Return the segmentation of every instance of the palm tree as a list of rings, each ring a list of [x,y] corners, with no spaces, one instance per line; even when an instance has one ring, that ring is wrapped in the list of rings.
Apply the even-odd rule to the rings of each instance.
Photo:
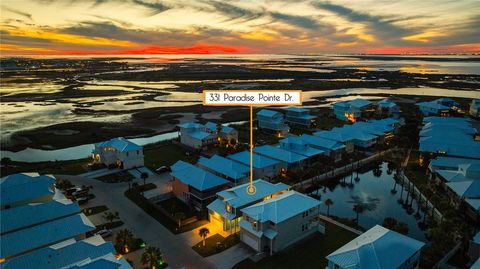
[[[162,253],[159,248],[150,246],[147,246],[144,252],[141,257],[141,261],[143,265],[147,265],[148,264],[150,268],[155,269],[157,265],[161,264],[160,265],[164,263],[162,255]]]
[[[127,229],[123,229],[119,231],[118,230],[115,241],[115,245],[117,249],[123,251],[124,253],[128,253],[131,245],[133,243],[134,239],[134,237],[132,231]]]
[[[103,218],[108,221],[109,221],[109,226],[111,227],[113,225],[113,221],[120,218],[118,212],[112,212],[108,211],[103,214]]]
[[[199,236],[203,238],[203,246],[205,246],[205,239],[210,232],[208,228],[201,228],[199,231]]]
[[[327,207],[327,216],[329,216],[329,208],[332,204],[333,206],[333,200],[329,199],[327,199],[326,201],[325,199],[325,204]]]
[[[146,184],[146,180],[148,177],[149,176],[148,173],[142,172],[141,174],[141,178],[143,181],[143,185],[141,189],[142,191],[142,197],[144,194],[144,188]]]
[[[353,209],[356,213],[356,221],[358,225],[359,222],[359,214],[363,212],[364,210],[364,206],[360,203],[358,203],[353,206]]]

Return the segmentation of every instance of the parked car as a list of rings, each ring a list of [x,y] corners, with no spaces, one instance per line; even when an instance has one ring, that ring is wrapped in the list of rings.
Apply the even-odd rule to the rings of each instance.
[[[76,198],[81,197],[88,196],[89,192],[89,189],[87,188],[83,189],[81,189],[76,191],[72,193],[72,196]]]
[[[70,196],[74,193],[74,192],[79,191],[83,188],[77,187],[74,187],[70,188],[65,191],[65,195]]]
[[[167,172],[170,172],[171,170],[170,166],[162,166],[158,168],[155,170],[157,173]]]
[[[88,201],[89,200],[88,197],[81,197],[75,200],[77,201],[79,205],[86,204]]]
[[[103,229],[99,231],[95,234],[99,235],[104,238],[107,237],[111,236],[112,234],[112,230],[108,229]]]

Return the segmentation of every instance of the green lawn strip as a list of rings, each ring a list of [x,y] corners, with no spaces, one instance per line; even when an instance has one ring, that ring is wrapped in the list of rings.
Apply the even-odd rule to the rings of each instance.
[[[178,223],[175,222],[157,208],[158,207],[149,201],[149,200],[142,196],[138,189],[133,188],[128,190],[123,194],[148,214],[155,219],[174,234],[178,234],[183,232],[192,230],[201,226],[209,222],[204,220],[197,221],[183,226],[180,228],[178,228]]]
[[[105,211],[108,210],[108,207],[104,205],[100,205],[102,206],[96,206],[83,209],[82,212],[87,216],[94,215]]]
[[[195,156],[186,156],[186,150],[180,146],[173,144],[162,144],[164,145],[146,147],[144,150],[145,162],[145,166],[153,171],[158,168],[162,166],[168,166],[172,165],[179,160],[190,161],[195,161],[197,157]]]
[[[133,176],[127,171],[124,171],[116,173],[107,175],[106,175],[96,178],[96,179],[106,183],[111,183],[126,182],[130,179],[134,180],[134,176]]]
[[[256,263],[247,258],[247,259],[235,265],[233,268],[238,269],[244,269],[260,268],[264,269],[273,268],[326,268],[327,264],[325,257],[331,253],[356,237],[357,235],[332,224],[326,222],[326,234],[315,233],[313,236],[300,243],[299,244],[271,256],[263,259]]]
[[[174,196],[173,198],[167,199],[160,202],[157,204],[167,211],[173,216],[174,216],[178,213],[182,213],[184,214],[183,219],[188,218],[189,218],[195,215],[195,212],[194,212],[184,203]]]
[[[1,175],[4,176],[17,173],[28,172],[37,172],[40,174],[58,174],[75,175],[87,172],[86,166],[92,161],[89,157],[84,159],[75,160],[67,161],[58,161],[30,163],[18,162],[12,162],[9,165],[1,167]]]
[[[203,246],[203,240],[198,243],[191,248],[198,253],[203,257],[207,257],[216,254],[225,250],[239,243],[240,241],[238,234],[234,234],[229,236],[225,238],[219,234],[215,234],[205,239],[205,246]]]

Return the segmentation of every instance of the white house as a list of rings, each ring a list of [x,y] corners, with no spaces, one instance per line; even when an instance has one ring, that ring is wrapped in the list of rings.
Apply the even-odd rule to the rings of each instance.
[[[218,137],[223,140],[227,143],[229,143],[233,140],[235,140],[235,144],[238,140],[238,131],[235,129],[231,127],[227,126],[221,126],[220,130],[218,134]]]
[[[381,115],[385,115],[391,117],[398,118],[400,115],[400,107],[395,103],[387,99],[383,99],[377,103],[377,113]]]
[[[110,140],[95,144],[95,148],[92,152],[94,162],[98,163],[102,163],[108,166],[115,165],[122,169],[129,169],[144,166],[144,156],[142,147],[122,137],[114,138]]]
[[[180,142],[185,145],[195,149],[199,149],[212,144],[217,143],[217,139],[216,128],[214,132],[214,129],[212,125],[206,126],[201,124],[195,123],[184,123],[177,126],[180,128]]]
[[[243,216],[239,223],[240,228],[240,240],[254,250],[261,253],[272,254],[280,251],[298,241],[303,239],[319,230],[319,219],[318,221],[320,201],[300,193],[294,191],[290,191],[242,209]]]
[[[420,251],[425,244],[421,242],[385,228],[379,225],[377,225],[372,228],[351,241],[326,257],[328,261],[327,269],[383,269],[387,268],[396,269],[411,269],[419,267]]]
[[[247,189],[249,186],[249,182],[217,193],[218,198],[207,206],[209,210],[209,219],[211,223],[221,227],[225,231],[234,232],[238,232],[238,222],[242,219],[241,209],[262,201],[269,199],[288,191],[290,186],[283,183],[271,183],[260,179],[252,182],[256,193],[252,194],[247,193]]]

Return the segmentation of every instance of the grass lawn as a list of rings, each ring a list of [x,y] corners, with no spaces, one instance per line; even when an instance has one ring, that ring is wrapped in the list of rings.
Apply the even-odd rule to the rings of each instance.
[[[174,198],[167,199],[160,202],[157,204],[167,211],[172,215],[176,215],[175,214],[180,212],[184,214],[184,218],[188,218],[194,216],[195,214],[188,206],[177,198],[173,197]]]
[[[113,183],[122,182],[126,182],[130,179],[134,180],[133,179],[135,178],[127,171],[123,171],[113,174],[106,175],[96,178],[96,179],[106,183]]]
[[[86,168],[87,164],[91,162],[91,158],[86,158],[84,159],[75,160],[69,161],[45,162],[32,163],[14,162],[10,165],[1,167],[1,175],[4,176],[17,173],[28,172],[37,172],[40,174],[58,174],[75,175],[87,172]]]
[[[133,188],[127,191],[123,194],[148,214],[173,233],[176,234],[192,230],[201,226],[207,223],[209,221],[203,220],[197,221],[183,226],[180,228],[178,228],[178,224],[172,220],[160,210],[159,210],[158,206],[150,202],[149,200],[142,196],[138,189]]]
[[[190,161],[197,157],[191,156],[186,156],[186,150],[180,146],[172,144],[167,144],[155,147],[146,147],[144,150],[145,162],[145,166],[154,171],[158,168],[162,166],[168,166],[172,165],[179,160]]]
[[[269,257],[263,259],[256,263],[247,258],[243,261],[235,265],[233,268],[238,269],[248,269],[259,268],[263,269],[268,268],[326,268],[327,262],[325,257],[337,249],[353,239],[356,235],[339,227],[329,223],[326,223],[326,234],[324,235],[317,233],[301,243]]]
[[[206,238],[205,242],[205,246],[203,246],[203,240],[198,243],[191,248],[198,253],[203,257],[206,257],[223,251],[239,243],[240,242],[239,235],[235,234],[231,235],[226,238],[219,234],[215,234],[210,237]]]
[[[82,212],[87,216],[94,215],[105,211],[108,210],[108,207],[104,205],[100,205],[102,206],[96,206],[83,209]]]

